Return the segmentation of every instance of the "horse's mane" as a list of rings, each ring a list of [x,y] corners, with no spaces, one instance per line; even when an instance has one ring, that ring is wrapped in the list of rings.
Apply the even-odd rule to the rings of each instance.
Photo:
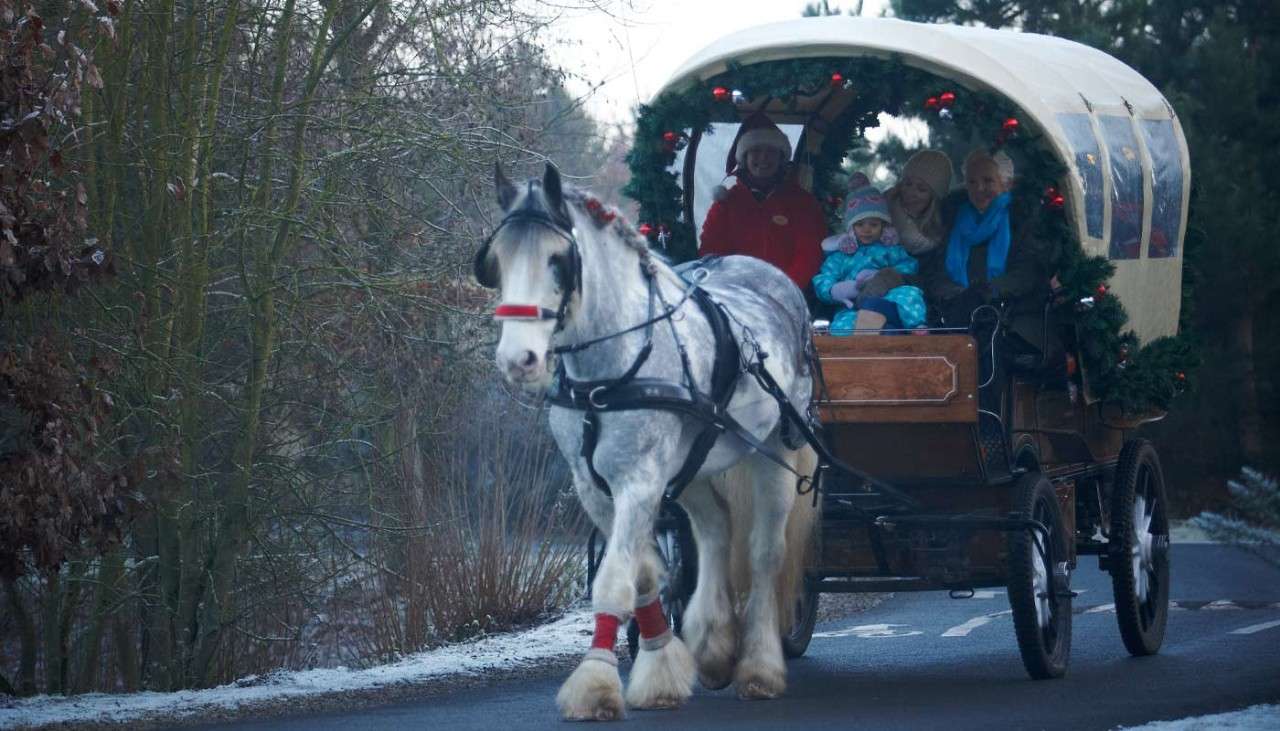
[[[602,202],[589,191],[566,185],[563,189],[563,199],[594,224],[596,229],[602,231],[608,229],[622,242],[639,253],[643,259],[655,254],[651,248],[647,239],[616,209]]]

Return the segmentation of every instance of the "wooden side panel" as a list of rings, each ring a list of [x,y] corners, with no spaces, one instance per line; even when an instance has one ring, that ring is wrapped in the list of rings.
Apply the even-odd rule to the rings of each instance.
[[[862,423],[829,423],[824,425],[830,445],[840,459],[871,474],[895,484],[942,479],[952,480],[961,484],[980,480],[982,475],[972,425],[957,423],[908,423],[886,424]]]
[[[815,396],[823,423],[974,423],[977,418],[977,357],[975,340],[965,335],[908,336],[865,335],[844,337],[815,336],[814,340],[821,361],[826,395],[818,383]]]

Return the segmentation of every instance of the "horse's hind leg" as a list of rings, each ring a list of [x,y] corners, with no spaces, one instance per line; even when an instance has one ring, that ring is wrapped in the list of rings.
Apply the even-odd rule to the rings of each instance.
[[[757,456],[747,458],[753,477],[753,512],[749,543],[750,575],[750,591],[746,605],[742,654],[735,672],[734,682],[739,696],[745,699],[763,699],[779,697],[786,689],[785,664],[780,638],[776,582],[785,557],[787,518],[795,498],[794,481],[791,475],[773,463]],[[781,445],[775,438],[770,444],[776,448]]]
[[[705,481],[690,484],[680,502],[690,517],[697,545],[698,561],[697,585],[683,619],[682,634],[697,663],[699,681],[706,688],[716,690],[726,687],[731,682],[738,649],[738,634],[737,619],[730,591],[729,571],[730,527],[726,505],[718,499],[710,483]]]
[[[640,552],[635,613],[640,632],[640,649],[628,680],[625,697],[629,706],[644,709],[670,709],[683,704],[691,696],[694,671],[693,660],[686,646],[669,628],[659,597],[660,565],[652,543],[648,542]]]

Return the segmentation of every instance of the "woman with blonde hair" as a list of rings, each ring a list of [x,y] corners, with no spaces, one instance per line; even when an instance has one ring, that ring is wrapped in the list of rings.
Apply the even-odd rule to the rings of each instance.
[[[944,221],[943,206],[950,189],[952,174],[952,162],[946,154],[937,150],[923,150],[914,154],[905,165],[898,182],[886,193],[892,225],[896,229],[900,244],[909,254],[918,257],[936,249],[945,242],[948,232]]]

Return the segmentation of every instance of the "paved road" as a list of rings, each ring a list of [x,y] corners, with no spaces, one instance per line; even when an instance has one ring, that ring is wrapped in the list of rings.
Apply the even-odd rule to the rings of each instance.
[[[746,703],[728,691],[697,691],[689,705],[675,712],[630,712],[625,728],[669,730],[703,728],[764,729],[930,729],[935,728],[1100,729],[1230,710],[1258,703],[1280,701],[1280,572],[1236,549],[1217,545],[1179,544],[1173,547],[1175,609],[1171,612],[1165,644],[1159,656],[1137,659],[1128,656],[1120,640],[1111,603],[1109,577],[1096,569],[1096,559],[1084,556],[1072,582],[1076,591],[1072,664],[1066,679],[1033,682],[1024,675],[1003,591],[981,592],[973,599],[951,600],[943,593],[901,594],[852,620],[820,626],[806,657],[790,664],[790,692],[782,700]],[[207,727],[213,729],[338,730],[405,728],[492,729],[511,731],[559,725],[553,701],[559,675],[467,691],[419,702],[346,713]]]

